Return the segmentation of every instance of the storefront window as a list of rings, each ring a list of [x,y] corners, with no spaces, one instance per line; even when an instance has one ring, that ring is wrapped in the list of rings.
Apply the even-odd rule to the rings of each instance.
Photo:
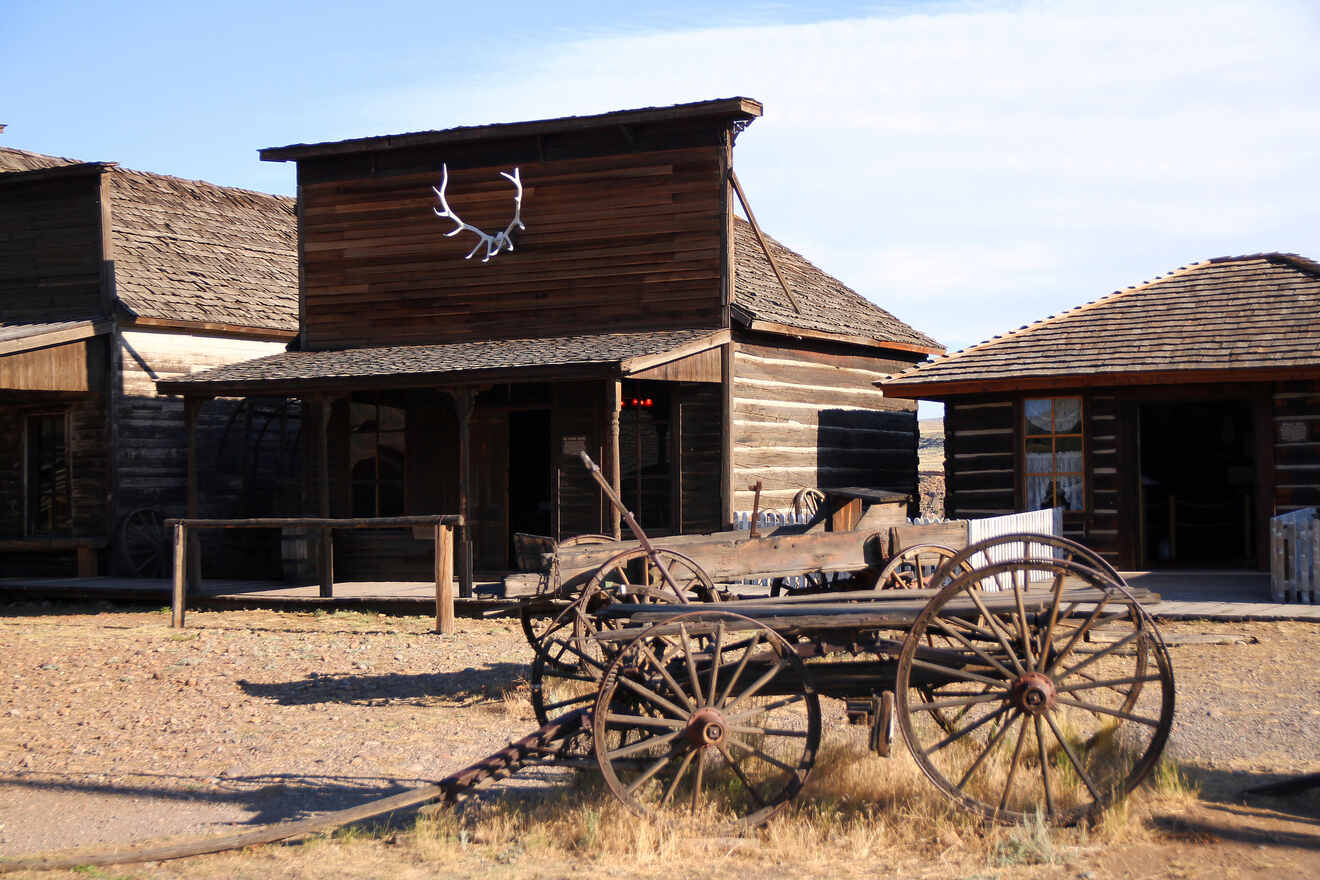
[[[349,441],[349,458],[353,516],[394,516],[404,514],[404,500],[406,413],[404,409],[388,405],[377,399],[353,399],[349,409],[350,436]]]
[[[1058,398],[1028,399],[1024,401],[1025,472],[1026,482],[1026,509],[1031,510],[1058,507],[1073,511],[1085,509],[1082,400],[1079,396]]]
[[[27,419],[26,444],[26,518],[28,534],[35,536],[70,534],[72,530],[70,470],[68,456],[68,418],[66,413],[30,414]]]

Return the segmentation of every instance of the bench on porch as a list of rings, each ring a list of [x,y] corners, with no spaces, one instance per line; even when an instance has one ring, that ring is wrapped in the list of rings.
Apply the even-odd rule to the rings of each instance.
[[[0,553],[48,553],[71,552],[75,554],[77,577],[94,577],[99,575],[98,552],[107,546],[109,540],[104,536],[51,536],[45,537],[10,538],[0,539]]]

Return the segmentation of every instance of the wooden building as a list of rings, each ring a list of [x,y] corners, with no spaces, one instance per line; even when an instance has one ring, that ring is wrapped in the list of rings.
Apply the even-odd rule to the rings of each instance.
[[[302,399],[322,433],[308,447],[310,514],[377,515],[463,512],[480,568],[508,568],[513,532],[556,536],[618,530],[618,522],[576,456],[583,449],[601,464],[645,525],[659,533],[718,530],[752,502],[751,483],[763,482],[762,506],[786,506],[802,486],[860,485],[913,491],[916,460],[915,406],[886,399],[871,383],[940,349],[938,345],[735,216],[734,139],[762,110],[756,101],[737,98],[600,115],[482,126],[267,149],[263,159],[296,162],[299,221],[299,350],[158,383],[159,390],[196,399],[221,395],[290,395]],[[336,576],[380,576],[430,566],[427,542],[343,534],[335,537]],[[510,227],[513,249],[494,250],[434,211],[442,182],[447,204],[463,221],[492,234]],[[510,223],[515,207],[514,169],[521,184],[521,230]]]
[[[1214,566],[1267,568],[1269,516],[1320,502],[1320,264],[1290,254],[1262,254],[1198,262],[882,381],[885,396],[944,401],[948,516],[977,517],[1058,505],[1064,507],[1065,533],[1097,549],[1119,567]]]
[[[120,573],[164,573],[163,517],[185,512],[187,485],[183,402],[157,395],[154,381],[282,350],[297,331],[296,228],[293,200],[120,168],[113,163],[88,163],[0,147],[0,575]],[[200,477],[210,515],[261,513],[278,506],[277,466],[268,451],[293,444],[298,418],[283,403],[231,402],[213,407],[199,424],[196,439],[212,466]]]

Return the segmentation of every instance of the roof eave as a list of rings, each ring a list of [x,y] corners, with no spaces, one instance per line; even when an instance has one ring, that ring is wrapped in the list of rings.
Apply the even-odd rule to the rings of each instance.
[[[643,124],[722,116],[732,119],[752,120],[762,115],[763,109],[761,102],[745,97],[735,97],[658,108],[643,108],[586,116],[574,116],[532,121],[459,127],[452,129],[370,137],[309,144],[302,143],[261,149],[258,156],[265,161],[295,161],[311,158],[470,141],[541,135],[600,127]]]
[[[914,378],[897,377],[872,383],[888,397],[906,399],[941,400],[965,395],[1044,390],[1067,388],[1121,387],[1196,384],[1230,381],[1240,382],[1289,380],[1320,378],[1320,364],[1310,366],[1283,365],[1275,367],[1259,367],[1141,371],[1071,373],[987,379],[947,380],[918,380]]]
[[[918,344],[883,340],[869,336],[839,334],[757,319],[752,319],[745,324],[748,330],[790,337],[813,339],[927,355],[944,354],[944,348],[926,346]]]

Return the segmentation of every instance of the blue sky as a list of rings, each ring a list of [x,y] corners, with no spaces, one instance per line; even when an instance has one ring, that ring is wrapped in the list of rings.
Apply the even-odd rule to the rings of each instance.
[[[609,5],[584,3],[238,2],[201,6],[173,3],[69,3],[10,0],[0,36],[0,120],[4,145],[277,192],[292,192],[293,166],[257,161],[259,147],[746,95],[764,101],[767,113],[739,139],[734,164],[765,229],[905,320],[955,349],[1201,258],[1271,249],[1320,256],[1320,13],[1314,3],[1266,0],[1246,4],[1219,0],[887,3],[883,4],[695,3]]]

